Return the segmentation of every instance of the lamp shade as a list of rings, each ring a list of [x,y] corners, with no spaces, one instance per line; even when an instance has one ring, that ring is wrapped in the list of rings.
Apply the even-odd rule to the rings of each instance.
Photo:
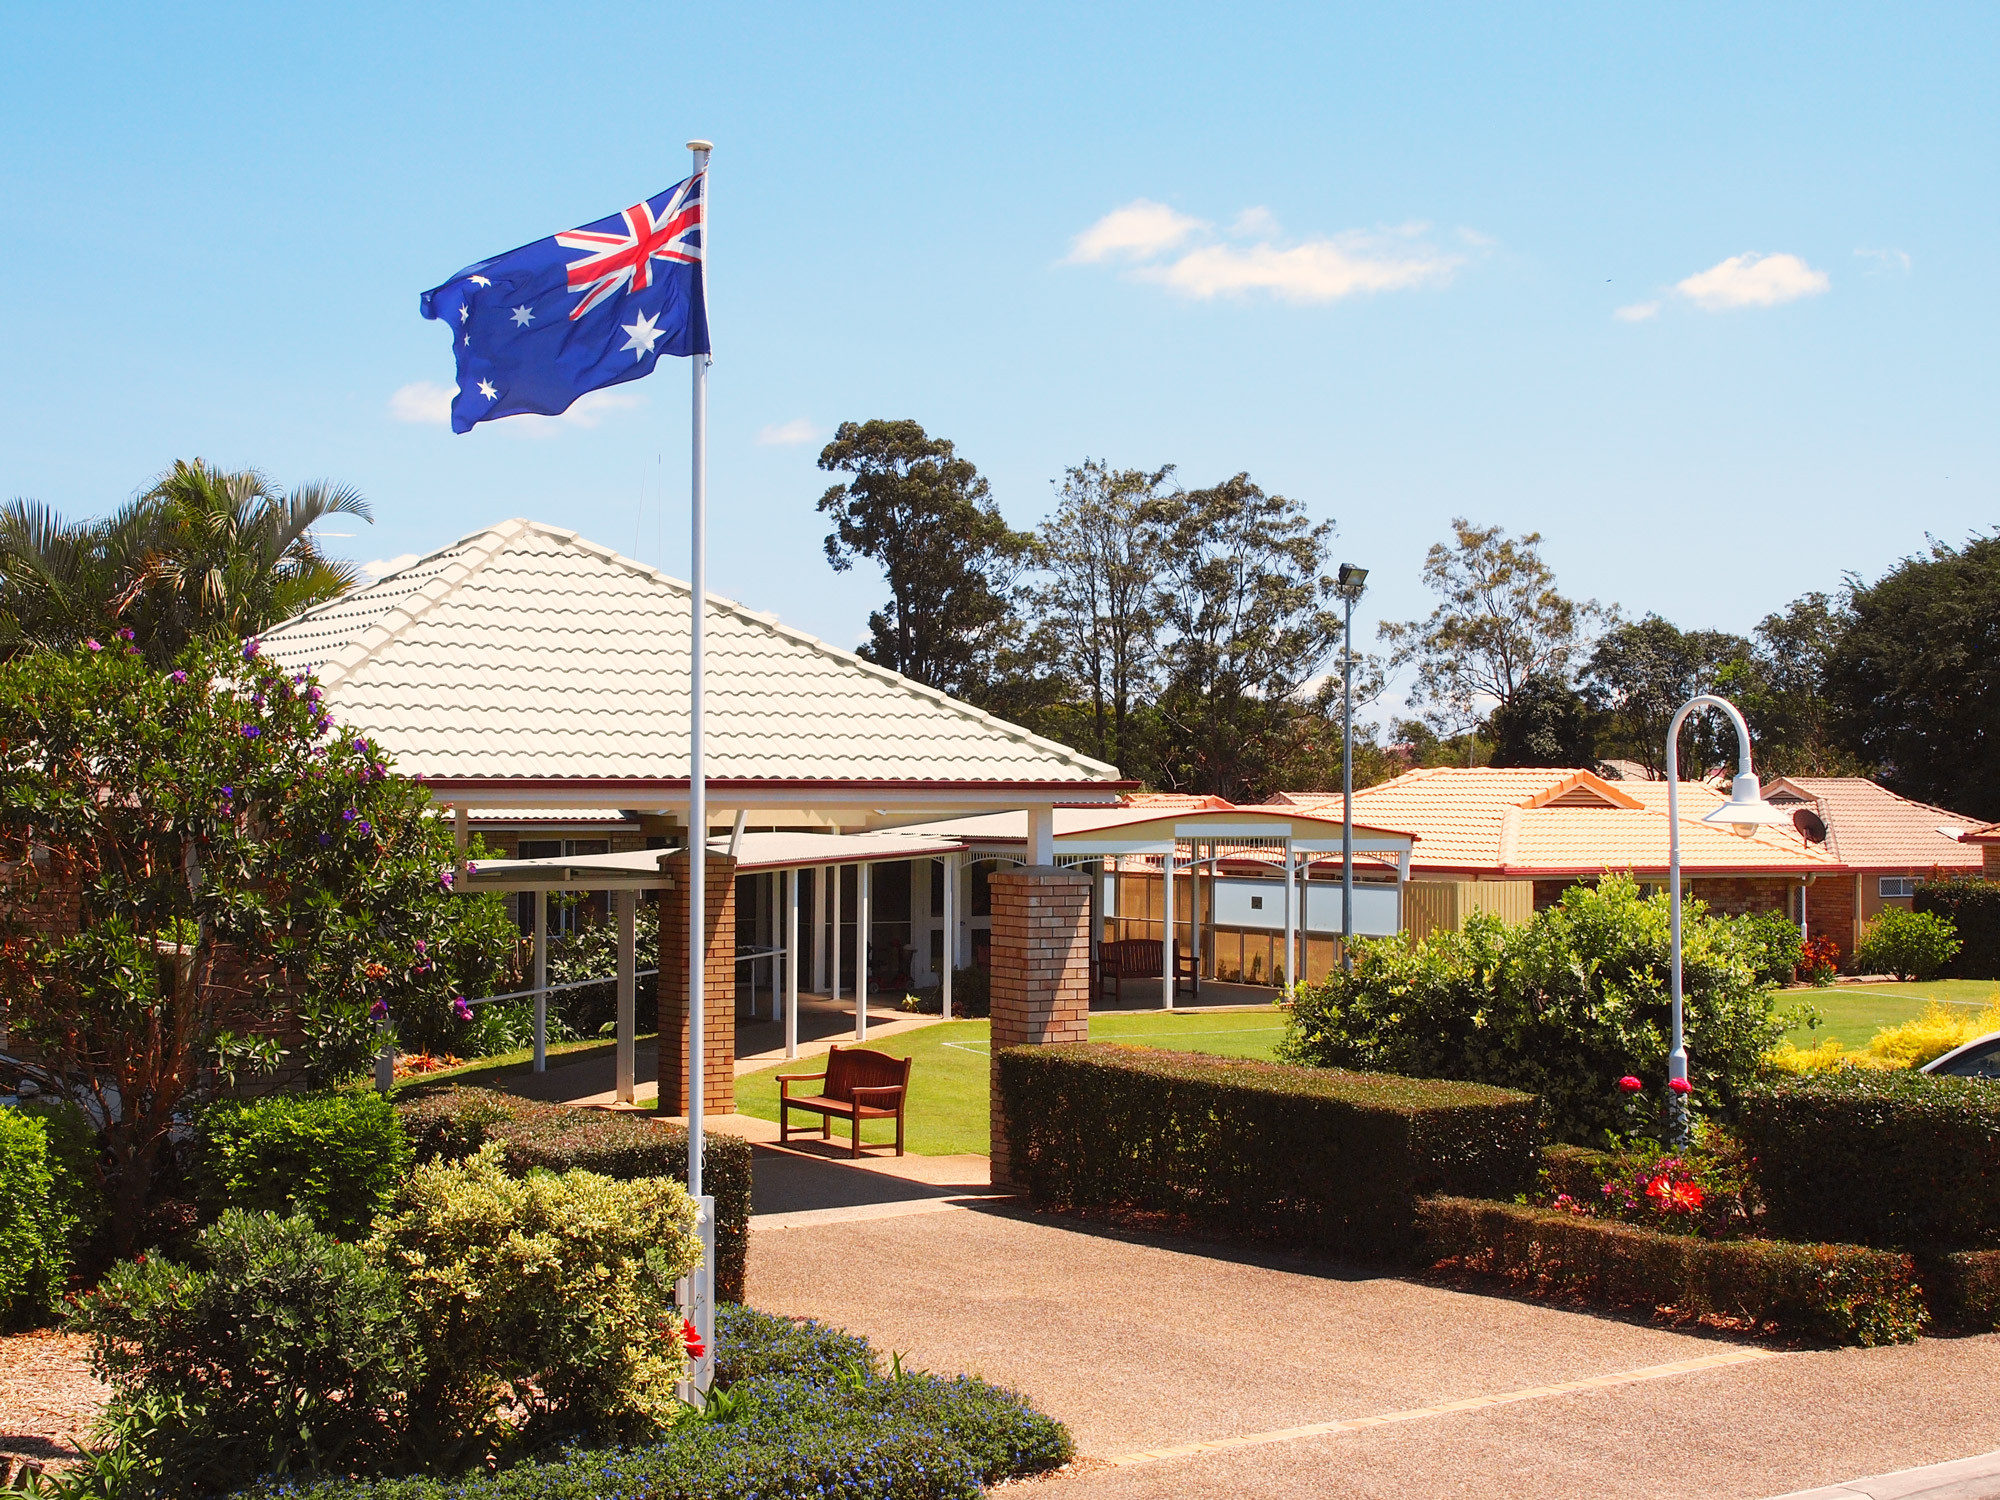
[[[1791,818],[1764,800],[1758,780],[1754,773],[1745,773],[1734,778],[1730,799],[1701,819],[1704,823],[1724,827],[1737,836],[1748,838],[1760,827],[1791,826]]]

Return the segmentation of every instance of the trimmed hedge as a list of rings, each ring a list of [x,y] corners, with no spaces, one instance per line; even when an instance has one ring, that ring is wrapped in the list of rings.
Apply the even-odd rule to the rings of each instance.
[[[1488,1086],[1284,1065],[1110,1044],[1081,1043],[1005,1050],[999,1056],[999,1086],[1010,1127],[1014,1169],[1037,1202],[1058,1206],[1133,1209],[1172,1214],[1227,1234],[1276,1239],[1354,1255],[1396,1255],[1410,1248],[1414,1200],[1438,1192],[1509,1197],[1533,1187],[1537,1168],[1537,1101],[1532,1096]]]
[[[1942,972],[1953,977],[1989,979],[2000,978],[2000,881],[1926,881],[1917,886],[1912,904],[1914,912],[1934,914],[1952,921],[1962,946]]]
[[[225,1100],[211,1105],[196,1117],[191,1164],[199,1202],[211,1218],[230,1208],[281,1215],[305,1214],[317,1228],[344,1241],[365,1238],[374,1216],[407,1173],[413,1153],[390,1103],[370,1091],[325,1093],[276,1093],[252,1100]]]
[[[2000,1244],[2000,1082],[1930,1076],[1902,1071],[1843,1069],[1748,1091],[1739,1124],[1773,1231],[1797,1239],[1832,1240],[1882,1246],[1976,1247]]]
[[[1939,1324],[1967,1332],[2000,1331],[2000,1249],[1950,1252],[1932,1257],[1918,1257],[1928,1301]]]
[[[400,1101],[395,1105],[419,1161],[463,1159],[490,1140],[501,1144],[509,1173],[580,1168],[621,1180],[643,1177],[687,1178],[687,1133],[684,1127],[656,1122],[649,1117],[528,1100],[490,1090],[457,1086]],[[704,1186],[716,1203],[716,1299],[741,1301],[745,1280],[751,1200],[752,1151],[748,1141],[710,1133],[705,1136]]]
[[[1709,1241],[1556,1210],[1454,1197],[1436,1197],[1416,1206],[1424,1259],[1434,1267],[1496,1276],[1537,1290],[1566,1293],[1617,1307],[1671,1308],[1682,1315],[1720,1315],[1831,1343],[1867,1346],[1913,1340],[1929,1319],[1913,1260],[1907,1255],[1855,1246],[1752,1239]]]

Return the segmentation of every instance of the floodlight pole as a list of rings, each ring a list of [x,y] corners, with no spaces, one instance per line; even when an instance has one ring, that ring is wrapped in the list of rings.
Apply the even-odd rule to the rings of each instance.
[[[1343,659],[1343,770],[1342,971],[1350,973],[1352,968],[1353,910],[1354,905],[1352,733],[1353,659],[1351,645],[1353,609],[1364,585],[1367,571],[1345,564],[1340,567],[1339,588],[1344,600]]]
[[[1739,748],[1739,779],[1753,776],[1751,743],[1747,723],[1735,705],[1716,695],[1702,694],[1689,699],[1674,715],[1667,734],[1665,771],[1668,787],[1669,843],[1671,1037],[1668,1061],[1668,1128],[1675,1144],[1685,1144],[1688,1138],[1687,1093],[1673,1089],[1674,1080],[1686,1083],[1690,1076],[1684,1031],[1682,944],[1682,891],[1678,805],[1678,736],[1687,717],[1697,708],[1715,708],[1726,714],[1736,729]]]

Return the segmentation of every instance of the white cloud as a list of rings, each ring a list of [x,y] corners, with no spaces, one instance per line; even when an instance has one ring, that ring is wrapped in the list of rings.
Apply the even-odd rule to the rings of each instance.
[[[1612,315],[1619,320],[1629,322],[1643,321],[1652,318],[1658,313],[1661,304],[1656,300],[1618,307]]]
[[[1212,245],[1195,248],[1169,263],[1142,267],[1134,274],[1187,295],[1203,299],[1262,291],[1293,303],[1329,302],[1358,294],[1405,289],[1447,281],[1462,261],[1420,245],[1403,245],[1364,235],[1347,235],[1282,247],[1269,242],[1250,246]]]
[[[394,392],[389,401],[390,415],[397,421],[422,424],[449,425],[450,405],[456,394],[456,389],[425,380],[404,385]]]
[[[811,443],[820,433],[810,419],[801,417],[784,423],[766,425],[759,432],[756,439],[757,444],[763,446],[793,446]]]
[[[419,561],[419,555],[412,553],[405,553],[392,558],[372,560],[360,564],[360,572],[369,583],[373,583],[390,574],[401,570]]]
[[[1279,227],[1276,217],[1266,208],[1259,206],[1244,209],[1231,223],[1229,232],[1233,235],[1243,237],[1272,236],[1278,233]]]
[[[1145,259],[1171,249],[1208,225],[1202,221],[1183,215],[1160,203],[1139,199],[1104,216],[1074,240],[1068,260],[1077,263],[1091,263],[1113,258]]]
[[[1773,306],[1829,291],[1830,279],[1826,272],[1812,269],[1798,256],[1784,253],[1768,255],[1748,252],[1729,258],[1678,283],[1675,290],[1708,311]]]
[[[1912,259],[1908,251],[1892,248],[1875,249],[1869,248],[1856,248],[1854,256],[1877,262],[1879,271],[1900,271],[1908,274],[1912,266]]]

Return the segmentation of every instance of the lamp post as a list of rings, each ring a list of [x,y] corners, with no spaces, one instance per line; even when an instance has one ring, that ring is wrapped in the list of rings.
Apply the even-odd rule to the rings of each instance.
[[[1337,589],[1344,602],[1343,655],[1343,856],[1342,883],[1342,972],[1351,972],[1351,943],[1353,935],[1353,911],[1352,724],[1352,683],[1353,661],[1351,646],[1353,606],[1363,592],[1368,569],[1341,563],[1337,575]]]
[[[1671,1048],[1668,1061],[1670,1131],[1676,1144],[1685,1144],[1688,1136],[1687,1092],[1673,1088],[1674,1082],[1688,1083],[1688,1061],[1683,1024],[1682,919],[1677,750],[1678,736],[1687,717],[1698,708],[1714,708],[1726,714],[1736,728],[1740,766],[1732,784],[1730,800],[1704,817],[1702,822],[1726,828],[1734,835],[1747,839],[1762,826],[1789,826],[1790,819],[1764,800],[1754,772],[1749,732],[1742,714],[1732,703],[1718,696],[1703,694],[1690,699],[1674,714],[1666,738],[1666,777],[1668,782],[1671,987]]]

